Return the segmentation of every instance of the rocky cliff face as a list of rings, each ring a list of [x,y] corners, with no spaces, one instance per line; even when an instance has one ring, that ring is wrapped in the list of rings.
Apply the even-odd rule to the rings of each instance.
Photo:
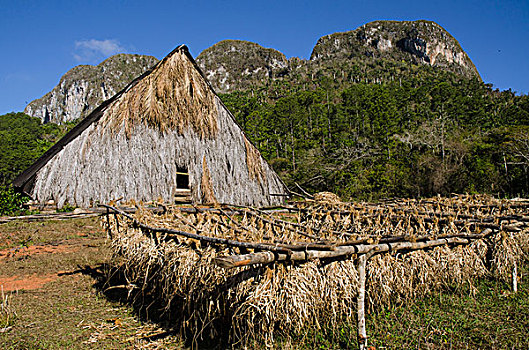
[[[330,34],[319,39],[312,52],[310,60],[302,60],[298,58],[286,59],[284,55],[276,50],[264,48],[254,43],[229,40],[220,42],[202,52],[196,60],[217,91],[223,93],[267,85],[274,80],[286,80],[295,83],[306,83],[324,77],[336,80],[379,82],[384,80],[399,78],[398,74],[404,75],[408,74],[407,66],[412,65],[431,67],[451,72],[467,78],[480,78],[477,69],[458,43],[449,33],[436,23],[428,21],[375,21],[348,32]],[[392,73],[387,73],[388,65],[394,68]]]
[[[118,54],[107,59],[97,66],[83,65],[75,67],[66,73],[60,80],[59,84],[50,92],[41,98],[33,101],[25,108],[24,113],[39,118],[44,122],[62,123],[85,117],[95,108],[104,101],[112,96],[123,88],[131,81],[146,71],[158,61],[155,57],[131,54]]]
[[[477,69],[458,43],[449,33],[436,23],[427,21],[376,21],[364,25],[352,31],[327,35],[319,39],[312,52],[310,60],[303,60],[295,57],[287,60],[281,52],[246,41],[232,40],[222,41],[203,51],[197,58],[197,62],[217,92],[224,93],[266,86],[278,80],[305,87],[323,80],[332,81],[337,84],[363,82],[381,82],[404,78],[411,74],[416,74],[415,67],[446,71],[468,78],[480,78]],[[43,97],[30,103],[23,112],[49,122],[61,123],[84,117],[91,111],[157,62],[156,57],[120,54],[109,58],[97,66],[78,66],[66,73],[55,88]]]
[[[238,90],[244,90],[250,88],[255,81],[265,82],[272,79],[281,77],[288,73],[289,62],[282,53],[273,49],[263,47],[257,44],[245,41],[235,40],[224,40],[203,51],[197,58],[197,62],[217,92],[222,93]]]
[[[319,39],[311,55],[311,61],[326,60],[344,60],[367,57],[401,60],[416,64],[423,64],[441,68],[468,77],[479,77],[479,73],[470,59],[455,38],[439,25],[432,21],[377,21],[366,24],[353,31],[328,35]]]

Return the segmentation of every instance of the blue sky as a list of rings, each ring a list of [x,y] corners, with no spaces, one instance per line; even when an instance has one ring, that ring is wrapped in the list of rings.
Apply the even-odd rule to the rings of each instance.
[[[425,19],[435,21],[451,33],[460,43],[477,67],[484,81],[502,90],[510,88],[519,93],[528,94],[529,87],[529,1],[492,1],[488,0],[472,1],[398,1],[392,0],[372,1],[318,1],[314,0],[252,1],[226,0],[204,1],[130,1],[50,0],[46,1],[0,0],[0,114],[15,111],[22,111],[27,103],[42,96],[56,85],[63,74],[78,64],[96,64],[111,55],[120,52],[147,54],[162,58],[179,44],[186,43],[194,56],[222,39],[239,39],[252,41],[281,51],[288,57],[308,58],[315,43],[321,36],[339,31],[347,31],[374,20],[410,20]]]

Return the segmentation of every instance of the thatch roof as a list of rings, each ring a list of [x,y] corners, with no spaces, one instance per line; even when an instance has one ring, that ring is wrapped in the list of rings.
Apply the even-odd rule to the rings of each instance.
[[[51,148],[31,166],[14,180],[14,186],[40,202],[54,199],[60,207],[65,203],[80,206],[87,206],[116,199],[145,201],[161,199],[170,203],[174,197],[179,169],[188,170],[192,200],[196,203],[215,202],[250,205],[272,205],[281,201],[281,197],[270,194],[285,194],[285,186],[244,134],[233,117],[216,94],[185,46],[181,45],[150,70],[133,81],[120,92],[97,108]]]

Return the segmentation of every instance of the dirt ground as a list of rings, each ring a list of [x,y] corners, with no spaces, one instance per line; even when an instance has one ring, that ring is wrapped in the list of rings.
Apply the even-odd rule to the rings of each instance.
[[[25,223],[15,222],[0,225],[0,285],[2,312],[0,316],[0,348],[5,349],[151,349],[163,348],[182,349],[182,344],[176,336],[157,326],[141,320],[135,315],[130,307],[110,300],[103,295],[105,287],[102,283],[111,254],[106,235],[97,218]]]

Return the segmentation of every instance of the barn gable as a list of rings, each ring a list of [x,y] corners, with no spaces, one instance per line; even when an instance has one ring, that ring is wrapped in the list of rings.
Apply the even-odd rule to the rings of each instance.
[[[123,90],[97,108],[15,180],[14,185],[40,203],[52,199],[61,207],[66,203],[86,208],[98,202],[104,203],[116,199],[146,201],[161,199],[172,203],[180,187],[189,187],[193,203],[226,203],[258,206],[279,204],[287,188],[246,137],[200,70],[185,46],[180,46],[172,52],[149,71],[132,82]]]

